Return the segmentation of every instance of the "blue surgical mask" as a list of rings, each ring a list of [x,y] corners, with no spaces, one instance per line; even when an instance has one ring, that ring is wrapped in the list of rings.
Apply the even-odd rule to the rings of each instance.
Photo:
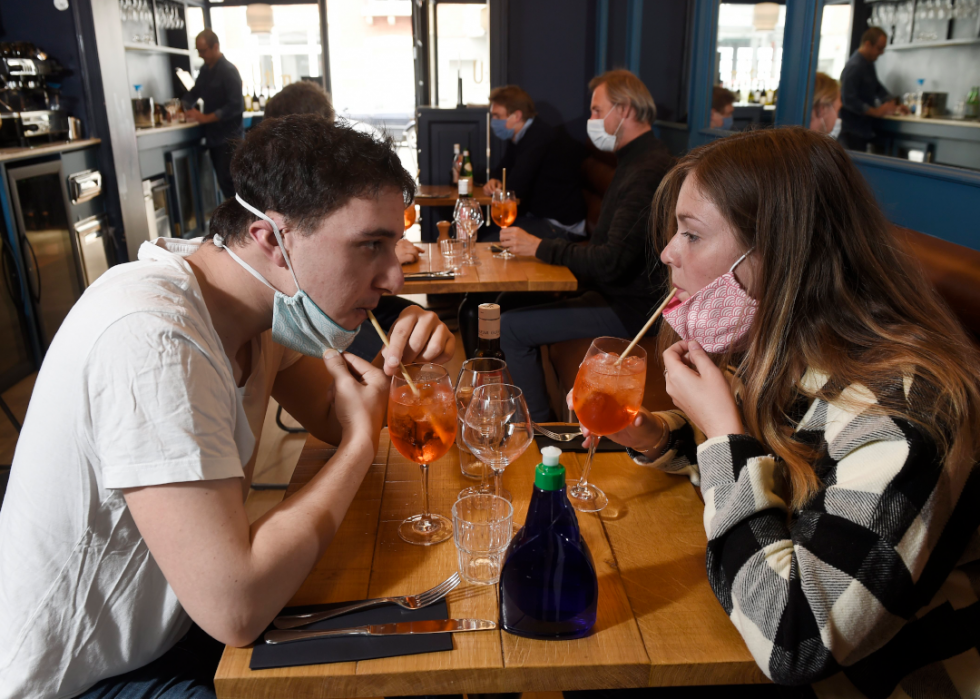
[[[734,120],[733,116],[729,116],[723,118],[722,124],[720,128],[723,130],[732,130]]]
[[[331,348],[342,352],[348,348],[355,338],[360,328],[352,331],[342,327],[321,310],[311,298],[301,289],[293,269],[277,224],[270,218],[247,203],[236,193],[236,199],[243,207],[271,224],[285,261],[296,285],[297,293],[291,297],[284,294],[271,285],[266,279],[225,245],[222,237],[216,234],[212,240],[216,246],[227,251],[234,260],[256,278],[275,292],[273,309],[272,336],[273,340],[286,347],[311,357],[322,357],[325,350]]]
[[[501,140],[508,140],[514,137],[515,129],[506,127],[506,119],[492,118],[491,121],[491,128],[494,134]]]

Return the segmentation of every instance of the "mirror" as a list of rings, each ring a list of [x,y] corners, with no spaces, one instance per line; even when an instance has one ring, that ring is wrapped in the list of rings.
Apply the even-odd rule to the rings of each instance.
[[[811,127],[827,132],[833,120],[832,95],[840,90],[840,132],[832,132],[847,149],[907,160],[980,170],[980,90],[976,86],[980,81],[980,3],[976,0],[888,0],[875,3],[867,20],[855,14],[853,29],[850,5],[833,2],[823,6]]]
[[[708,127],[729,130],[742,130],[751,126],[772,124],[778,93],[786,10],[785,5],[769,2],[750,4],[721,2],[718,11],[718,30],[716,46],[716,83],[712,89]]]

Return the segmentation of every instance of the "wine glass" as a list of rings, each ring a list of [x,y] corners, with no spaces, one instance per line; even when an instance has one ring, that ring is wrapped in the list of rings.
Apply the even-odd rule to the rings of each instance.
[[[512,378],[503,359],[478,357],[464,361],[457,379],[455,395],[460,425],[459,429],[461,435],[463,430],[463,418],[472,398],[474,390],[484,385],[503,384],[512,384]],[[468,487],[461,491],[458,497],[462,498],[472,494],[493,494],[488,478],[488,468],[481,462],[481,479],[480,486]],[[457,444],[460,454],[461,468],[465,459],[464,454],[469,455],[470,459],[476,458],[461,439]],[[464,475],[468,475],[466,468],[463,468]]]
[[[416,222],[417,216],[416,205],[413,203],[404,210],[404,229],[407,230]]]
[[[512,191],[496,190],[492,195],[490,211],[492,220],[502,229],[511,226],[517,218],[517,201],[515,193]],[[516,257],[513,253],[506,249],[501,252],[494,255],[495,258],[504,259],[512,259]]]
[[[421,467],[422,513],[408,517],[399,526],[398,533],[403,540],[411,544],[428,545],[439,543],[452,537],[452,522],[444,516],[430,513],[428,497],[428,465],[446,454],[455,440],[457,416],[456,404],[449,375],[443,367],[431,364],[413,364],[404,367],[414,387],[401,375],[396,373],[391,382],[388,409],[388,422],[390,439],[398,452]]]
[[[494,494],[509,500],[509,494],[501,489],[501,477],[504,469],[527,449],[533,438],[532,426],[527,407],[521,389],[511,384],[489,384],[475,388],[463,421],[463,441],[473,454],[492,469],[494,474]]]
[[[619,363],[620,355],[630,343],[626,340],[610,337],[601,337],[594,340],[578,370],[573,389],[573,407],[580,423],[592,433],[587,461],[580,480],[569,482],[568,498],[575,509],[585,512],[598,512],[608,505],[608,498],[601,490],[587,481],[599,438],[622,430],[632,422],[641,407],[644,393],[647,360],[645,349],[636,345],[629,355]]]
[[[484,222],[482,208],[476,200],[470,197],[461,197],[457,202],[454,218],[456,224],[457,236],[462,238],[466,243],[466,252],[462,263],[469,266],[480,265],[475,255],[475,240],[477,231]]]

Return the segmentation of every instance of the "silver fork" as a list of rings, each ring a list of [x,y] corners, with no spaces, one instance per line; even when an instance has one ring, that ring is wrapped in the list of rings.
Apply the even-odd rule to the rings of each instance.
[[[418,609],[426,607],[443,599],[446,595],[460,584],[460,576],[457,572],[437,586],[416,595],[386,597],[361,601],[326,611],[303,614],[279,616],[272,622],[277,629],[292,629],[359,610],[369,609],[387,604],[395,604],[406,609]]]
[[[557,433],[547,429],[536,423],[532,422],[533,428],[548,438],[558,442],[568,442],[574,440],[582,435],[581,428],[577,432],[561,433]]]

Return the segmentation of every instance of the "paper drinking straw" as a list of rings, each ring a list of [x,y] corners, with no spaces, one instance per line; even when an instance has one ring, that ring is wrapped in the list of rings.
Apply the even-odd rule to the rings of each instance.
[[[382,340],[385,347],[389,347],[389,341],[387,336],[374,315],[372,311],[368,308],[367,312],[370,320],[375,329]],[[403,374],[403,376],[416,398],[420,395],[417,387],[411,379],[404,364],[399,361],[399,366]]]
[[[677,292],[677,288],[675,286],[643,327],[617,360],[615,363],[618,367],[623,360],[633,349],[639,341],[646,333],[652,325],[661,314],[666,306],[671,300]]]

